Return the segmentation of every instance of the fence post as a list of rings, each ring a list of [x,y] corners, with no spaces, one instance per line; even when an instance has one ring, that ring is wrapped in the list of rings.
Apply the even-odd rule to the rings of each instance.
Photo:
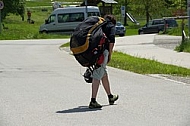
[[[182,24],[181,22],[182,27],[181,25],[182,29],[182,31],[181,29],[182,33],[182,44],[185,40],[184,29],[184,19],[182,19]]]

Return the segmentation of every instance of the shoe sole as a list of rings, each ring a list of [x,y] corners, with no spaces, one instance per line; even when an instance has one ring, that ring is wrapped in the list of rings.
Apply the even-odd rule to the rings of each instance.
[[[93,107],[89,106],[90,109],[97,109],[102,108],[102,106],[100,107]]]

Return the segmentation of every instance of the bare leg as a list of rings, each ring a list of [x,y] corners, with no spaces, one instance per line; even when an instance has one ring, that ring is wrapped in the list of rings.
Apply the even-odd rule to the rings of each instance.
[[[112,94],[111,93],[109,81],[108,76],[109,75],[105,74],[102,79],[102,83],[105,90],[107,94],[108,95]]]
[[[93,78],[92,85],[92,98],[96,98],[99,87],[100,83],[100,80],[96,79]]]

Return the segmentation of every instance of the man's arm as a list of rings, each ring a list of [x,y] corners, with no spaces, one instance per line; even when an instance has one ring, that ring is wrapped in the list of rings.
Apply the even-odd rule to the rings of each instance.
[[[111,56],[113,51],[114,43],[109,43],[109,51],[108,62],[108,64],[111,59]]]

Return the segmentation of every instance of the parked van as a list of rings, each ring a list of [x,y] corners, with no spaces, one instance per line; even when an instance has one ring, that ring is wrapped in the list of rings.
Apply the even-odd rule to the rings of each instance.
[[[82,6],[78,7],[68,7],[55,9],[50,15],[46,21],[45,19],[45,24],[41,25],[39,31],[41,33],[46,32],[44,33],[57,32],[71,32],[75,29],[77,25],[89,16],[100,16],[100,12],[98,7],[94,6],[89,6],[86,8],[86,6]],[[87,10],[88,14],[86,14],[86,10]]]

